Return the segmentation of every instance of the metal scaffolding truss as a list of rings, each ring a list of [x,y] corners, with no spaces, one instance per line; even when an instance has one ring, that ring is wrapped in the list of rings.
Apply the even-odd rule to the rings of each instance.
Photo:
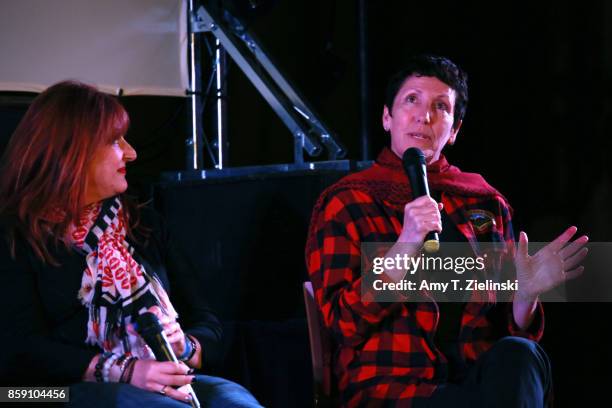
[[[217,132],[215,146],[217,151],[216,166],[218,170],[224,169],[227,145],[227,132],[225,124],[225,102],[222,76],[226,67],[224,61],[225,52],[230,57],[252,83],[291,133],[293,140],[293,166],[281,165],[275,167],[286,169],[293,167],[307,169],[337,167],[341,158],[346,157],[346,151],[323,122],[317,116],[305,100],[274,64],[253,35],[247,31],[238,19],[233,16],[226,10],[218,8],[205,1],[195,11],[192,2],[190,2],[192,45],[192,91],[196,91],[194,79],[198,76],[199,61],[194,61],[193,56],[197,55],[194,45],[195,34],[210,33],[216,37],[215,60],[217,102],[216,109]],[[311,157],[320,156],[325,150],[328,160],[336,163],[316,164],[320,162],[304,163],[304,151]],[[202,151],[196,140],[203,140],[194,134],[202,129],[201,123],[198,127],[195,122],[198,118],[194,117],[193,156]],[[198,169],[197,160],[193,159],[194,169]],[[194,101],[193,112],[197,111]],[[345,162],[339,167],[347,167]]]

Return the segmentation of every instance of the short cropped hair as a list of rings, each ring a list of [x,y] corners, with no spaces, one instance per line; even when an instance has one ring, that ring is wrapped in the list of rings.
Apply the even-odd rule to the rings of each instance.
[[[453,127],[456,129],[460,121],[464,118],[467,107],[468,97],[467,74],[458,66],[448,58],[434,55],[420,55],[409,58],[403,69],[391,77],[387,85],[385,100],[385,105],[391,115],[393,103],[398,92],[405,81],[412,76],[428,76],[435,77],[449,86],[456,92]]]

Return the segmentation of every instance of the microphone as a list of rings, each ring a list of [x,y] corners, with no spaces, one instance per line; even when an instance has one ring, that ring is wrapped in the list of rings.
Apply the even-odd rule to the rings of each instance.
[[[150,312],[146,312],[138,316],[134,324],[136,330],[150,348],[155,356],[157,361],[172,361],[178,363],[179,361],[176,356],[163,331],[163,329],[156,315]],[[200,408],[200,404],[190,384],[187,384],[186,388],[191,398],[191,406],[194,408]]]
[[[402,159],[403,168],[409,179],[413,194],[413,198],[417,198],[425,195],[430,196],[427,180],[426,167],[426,162],[423,152],[417,148],[411,147],[404,152]],[[440,247],[438,233],[433,230],[426,235],[424,245],[426,252],[430,253],[434,253],[438,251]]]

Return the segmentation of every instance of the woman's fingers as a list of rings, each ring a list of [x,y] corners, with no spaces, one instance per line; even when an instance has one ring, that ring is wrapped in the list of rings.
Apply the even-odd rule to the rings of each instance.
[[[441,221],[441,215],[438,209],[434,207],[435,208],[426,207],[428,208],[411,208],[405,209],[405,219],[407,217],[413,220],[432,220]]]
[[[439,206],[437,202],[428,196],[422,196],[406,204],[404,208],[405,212],[411,210],[424,210],[439,211]]]
[[[175,375],[185,375],[189,373],[190,369],[187,365],[182,362],[178,362],[178,363],[170,361],[164,362],[156,362],[158,367],[156,371],[161,374],[168,375],[168,374]]]
[[[529,255],[528,254],[528,245],[529,243],[527,234],[523,231],[521,231],[519,235],[519,240],[517,254],[522,257],[526,259]]]
[[[428,207],[414,207],[405,210],[407,214],[412,216],[425,215],[438,215],[439,217],[440,213],[439,211],[435,206],[434,208]]]
[[[166,362],[157,362],[151,380],[153,384],[150,390],[158,392],[165,386],[164,391],[167,396],[174,399],[185,402],[188,394],[176,390],[175,387],[179,387],[184,385],[189,384],[193,381],[194,375],[188,375],[189,369],[184,363]]]
[[[565,272],[566,279],[568,280],[573,279],[581,275],[584,271],[584,266],[580,266],[576,268]]]
[[[432,208],[426,207],[428,208],[413,208],[405,209],[405,215],[406,215],[413,218],[422,217],[435,217],[440,218],[440,212],[436,209],[438,208]]]
[[[184,334],[181,332],[176,332],[171,335],[166,337],[169,343],[172,344],[182,341],[184,338]]]
[[[161,318],[163,314],[161,308],[158,306],[152,306],[148,308],[148,312],[153,313],[156,317]]]
[[[185,347],[185,335],[180,326],[177,322],[173,322],[166,325],[164,325],[164,332],[169,343],[171,344],[174,351],[177,355],[182,355],[184,351]]]
[[[165,389],[166,393],[165,395],[176,400],[189,404],[191,400],[191,396],[190,396],[183,387],[181,391],[180,391],[176,389],[169,386]]]
[[[152,392],[160,393],[174,399],[185,402],[189,402],[187,393],[179,391],[173,388],[183,386],[192,382],[195,376],[189,374],[189,368],[184,363],[166,362],[159,362],[151,360],[138,360],[136,363],[134,374],[131,384],[140,388],[148,390]]]
[[[195,377],[194,375],[189,375],[189,369],[184,363],[164,362],[159,364],[155,379],[155,383],[168,386],[164,390],[166,395],[171,398],[184,402],[189,402],[190,395],[184,390],[178,390],[175,388],[184,386],[192,383]],[[162,386],[158,386],[158,390],[161,390]]]
[[[177,333],[182,334],[182,331],[179,323],[177,322],[172,322],[163,325],[164,331],[164,332],[168,338],[172,335],[176,334]]]
[[[439,233],[443,232],[442,231],[442,228],[441,221],[431,221],[428,223],[429,227],[425,232],[436,231]]]
[[[181,386],[179,389],[175,388],[172,385],[166,384],[162,383],[155,383],[151,384],[149,391],[155,392],[178,401],[184,402],[188,404],[191,400],[191,397],[188,393],[187,386],[185,385]]]
[[[548,245],[551,250],[556,253],[560,251],[570,239],[574,236],[577,231],[577,227],[572,226],[567,229],[560,235]]]
[[[193,375],[180,375],[164,374],[160,374],[160,376],[154,380],[158,383],[164,384],[176,387],[181,386],[186,384],[190,384],[195,376]]]
[[[400,242],[422,242],[426,234],[431,231],[436,231],[441,232],[442,228],[440,210],[443,207],[429,196],[420,196],[404,206],[404,213],[402,231],[398,240]]]
[[[185,336],[182,331],[179,330],[179,331],[172,332],[172,334],[166,334],[166,338],[168,339],[168,343],[174,343],[180,340]]]
[[[566,276],[570,270],[572,270],[582,262],[588,253],[588,248],[583,248],[567,259],[563,263],[563,268],[565,272]]]
[[[568,258],[573,255],[586,245],[589,239],[585,234],[566,246],[562,249],[557,252],[564,260]]]
[[[427,205],[432,203],[437,206],[437,203],[429,196],[424,195],[416,198],[407,204],[408,205],[418,206],[423,205]]]
[[[163,313],[160,307],[156,305],[157,306],[153,306],[148,309],[148,312],[153,313],[159,320],[162,325],[165,325],[170,323],[173,322],[167,315]]]
[[[441,232],[441,224],[439,221],[431,220],[419,220],[414,223],[414,229],[418,232],[423,233],[427,233],[431,231],[436,231]]]

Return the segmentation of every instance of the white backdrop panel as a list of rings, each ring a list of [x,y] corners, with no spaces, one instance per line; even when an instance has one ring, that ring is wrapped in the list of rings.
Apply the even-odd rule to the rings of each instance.
[[[120,88],[126,95],[167,95],[184,96],[188,85],[187,60],[186,54],[187,44],[186,0],[0,0],[0,90],[40,92],[50,85],[64,79],[75,79],[94,84],[105,92],[117,93]]]

